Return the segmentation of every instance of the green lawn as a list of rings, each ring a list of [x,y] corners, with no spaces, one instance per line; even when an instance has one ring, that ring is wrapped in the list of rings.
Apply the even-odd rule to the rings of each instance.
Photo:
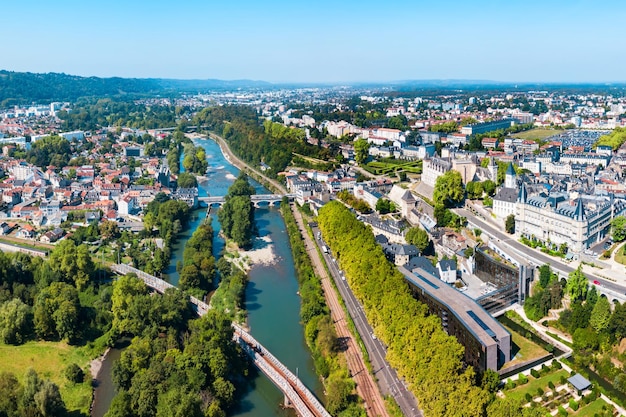
[[[624,253],[624,248],[626,248],[626,246],[619,246],[621,247],[615,249],[614,260],[619,263],[626,265],[626,256]]]
[[[512,135],[514,137],[526,140],[542,140],[550,136],[560,133],[560,131],[549,129],[545,129],[538,128],[532,129],[527,131],[519,132]]]
[[[540,346],[522,336],[518,333],[504,326],[511,334],[512,338],[512,356],[514,359],[504,365],[503,370],[514,365],[531,360],[536,359],[548,354],[548,352]]]
[[[70,412],[77,411],[86,416],[89,412],[92,392],[89,365],[90,359],[81,348],[74,347],[62,342],[32,341],[20,346],[13,346],[0,343],[0,371],[6,371],[11,372],[22,381],[28,369],[33,368],[40,377],[49,379],[58,385],[67,408]],[[71,363],[76,363],[82,368],[86,375],[86,382],[79,384],[70,383],[64,376],[65,367]]]
[[[541,388],[545,391],[549,390],[548,385],[551,380],[555,386],[560,385],[560,377],[563,376],[568,377],[568,372],[562,369],[558,371],[550,373],[538,379],[528,375],[529,382],[504,393],[507,398],[511,398],[516,400],[520,400],[524,399],[526,393],[530,393],[533,397],[537,395],[537,389]]]
[[[365,169],[369,172],[378,175],[383,175],[402,170],[408,172],[418,174],[422,172],[422,161],[410,161],[388,158],[383,160],[370,162],[363,167]]]
[[[601,414],[603,406],[607,405],[610,409],[613,406],[608,405],[605,401],[599,398],[594,401],[586,406],[582,407],[576,412],[571,415],[581,417],[593,417],[595,413]]]

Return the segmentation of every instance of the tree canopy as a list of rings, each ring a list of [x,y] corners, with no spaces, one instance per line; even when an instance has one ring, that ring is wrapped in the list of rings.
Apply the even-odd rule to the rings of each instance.
[[[451,170],[437,178],[434,189],[433,198],[435,204],[442,204],[446,207],[451,207],[460,204],[464,199],[464,191],[462,178],[460,173],[455,170]]]
[[[224,202],[218,213],[218,218],[223,232],[225,236],[233,240],[242,248],[249,248],[252,244],[252,240],[255,226],[254,223],[254,207],[249,196],[255,192],[254,188],[249,184],[247,175],[243,171],[237,179],[229,189]]]
[[[413,298],[400,272],[386,259],[381,247],[377,244],[371,231],[362,223],[340,202],[330,202],[321,209],[318,218],[318,223],[326,241],[338,258],[339,264],[345,272],[346,278],[356,297],[362,304],[368,320],[376,330],[377,336],[388,346],[387,357],[390,363],[408,383],[423,408],[425,415],[448,416],[482,415],[489,399],[488,392],[475,385],[475,376],[473,368],[465,368],[462,362],[463,348],[455,338],[446,334],[438,317],[427,314],[428,308]]]

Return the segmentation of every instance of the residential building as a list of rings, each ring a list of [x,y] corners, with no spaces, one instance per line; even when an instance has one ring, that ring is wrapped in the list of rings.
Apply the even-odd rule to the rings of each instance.
[[[437,262],[437,268],[439,275],[440,280],[448,284],[454,284],[457,279],[457,266],[456,261],[449,259],[444,259]]]

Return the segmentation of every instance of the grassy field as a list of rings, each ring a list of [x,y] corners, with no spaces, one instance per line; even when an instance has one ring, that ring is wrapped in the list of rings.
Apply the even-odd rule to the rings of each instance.
[[[526,131],[516,133],[511,136],[525,140],[542,140],[548,137],[559,133],[559,131],[550,129],[546,129],[536,128],[538,129],[533,129]]]
[[[89,373],[89,357],[85,354],[83,349],[71,346],[61,342],[32,341],[20,346],[15,346],[0,344],[0,371],[12,372],[22,382],[28,369],[33,368],[41,378],[49,379],[58,385],[63,399],[68,410],[74,414],[88,415],[92,395],[91,380]],[[82,368],[86,375],[86,382],[79,384],[70,383],[64,376],[64,369],[71,363],[76,363]]]
[[[563,376],[568,377],[568,372],[562,369],[558,371],[549,373],[549,374],[537,379],[529,375],[529,382],[504,393],[507,398],[518,400],[524,399],[526,393],[529,393],[536,397],[537,389],[541,388],[545,391],[549,390],[548,385],[551,380],[555,386],[560,385],[560,377]]]
[[[522,336],[518,333],[504,326],[511,333],[512,339],[512,356],[514,359],[504,365],[503,369],[531,360],[536,359],[548,354],[548,352],[540,346]]]
[[[609,406],[605,401],[600,398],[585,406],[581,408],[576,412],[570,415],[580,417],[592,417],[596,414],[600,414],[603,410],[603,406],[607,405],[610,409],[613,406]]]

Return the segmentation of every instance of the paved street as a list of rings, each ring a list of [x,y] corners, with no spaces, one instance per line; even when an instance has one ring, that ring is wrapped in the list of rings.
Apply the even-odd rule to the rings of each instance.
[[[329,270],[343,299],[347,309],[368,351],[374,374],[378,380],[378,384],[383,394],[392,395],[400,407],[406,417],[423,415],[417,406],[417,401],[413,395],[399,378],[396,372],[385,360],[386,350],[381,341],[374,336],[373,331],[367,320],[363,308],[356,299],[331,253],[324,253],[323,255]],[[318,227],[312,227],[314,236],[318,236],[319,231]],[[323,244],[321,240],[316,239],[317,246],[321,248]]]
[[[461,216],[466,217],[470,226],[481,230],[505,248],[508,247],[516,253],[534,264],[534,266],[540,266],[544,264],[550,264],[553,270],[560,272],[565,276],[575,270],[579,263],[571,265],[557,258],[549,256],[539,251],[533,249],[516,240],[513,236],[509,235],[495,227],[485,220],[480,218],[470,211],[466,209],[455,209],[454,211]],[[591,269],[585,268],[585,273],[590,280],[598,281],[601,286],[624,296],[626,292],[626,285],[622,282],[615,282],[599,276]]]

